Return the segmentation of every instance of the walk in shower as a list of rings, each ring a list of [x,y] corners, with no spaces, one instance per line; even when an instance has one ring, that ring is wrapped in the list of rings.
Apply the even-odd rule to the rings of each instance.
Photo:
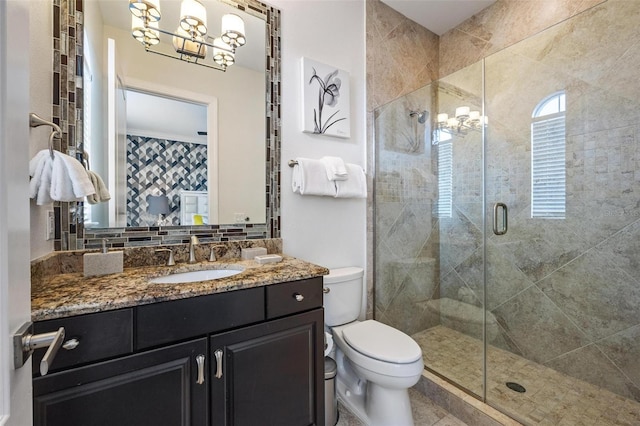
[[[375,110],[376,167],[375,218],[375,318],[413,336],[423,348],[425,367],[525,424],[640,425],[640,71],[640,1],[610,0]]]

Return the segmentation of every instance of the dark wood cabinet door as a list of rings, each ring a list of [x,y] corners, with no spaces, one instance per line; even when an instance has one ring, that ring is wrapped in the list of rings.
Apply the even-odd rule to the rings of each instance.
[[[204,370],[205,383],[198,384],[198,373],[197,356],[204,355],[207,364],[207,338],[197,340],[74,369],[37,378],[33,380],[34,400],[34,426],[73,426],[80,425],[103,426],[136,426],[153,425],[174,426],[204,425],[208,424],[208,375]]]
[[[211,425],[253,426],[257,425],[292,426],[324,425],[324,372],[323,349],[323,309],[317,309],[305,313],[218,335],[212,337],[210,349],[211,405]],[[221,351],[222,359],[221,377],[216,377],[218,367],[215,356],[216,351]]]

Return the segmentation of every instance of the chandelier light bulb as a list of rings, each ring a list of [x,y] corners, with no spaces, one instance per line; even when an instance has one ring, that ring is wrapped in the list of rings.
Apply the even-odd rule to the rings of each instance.
[[[193,36],[204,37],[207,32],[207,16],[205,7],[197,0],[183,0],[181,4],[180,19],[180,27]]]
[[[234,49],[238,47],[242,46],[246,43],[244,22],[241,17],[235,14],[225,14],[222,18],[222,33],[221,37],[223,41]]]
[[[158,21],[148,21],[146,27],[144,20],[132,14],[132,34],[135,39],[147,47],[151,45],[155,45],[160,42],[159,31],[153,28],[158,28]]]
[[[159,0],[129,0],[129,8],[132,14],[137,17],[142,19],[147,18],[151,21],[158,22],[161,18],[160,7]]]
[[[235,62],[235,56],[233,52],[231,47],[222,40],[223,39],[219,37],[214,39],[213,44],[213,60],[218,64],[225,67],[231,65]]]
[[[470,108],[468,107],[463,107],[465,106],[456,108],[455,114],[456,118],[464,117],[468,117],[470,112]]]

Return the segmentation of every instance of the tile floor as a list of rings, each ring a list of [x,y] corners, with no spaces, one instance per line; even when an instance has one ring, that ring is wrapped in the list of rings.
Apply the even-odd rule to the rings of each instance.
[[[416,426],[464,426],[468,425],[454,416],[450,414],[444,409],[434,403],[421,393],[413,389],[409,389],[412,406],[414,422]],[[366,426],[355,416],[339,403],[338,408],[339,413],[337,426]]]
[[[589,384],[503,350],[491,347],[488,349],[487,370],[487,402],[514,418],[528,425],[616,426],[625,426],[640,425],[640,403],[622,397],[602,388]],[[443,326],[438,326],[419,332],[412,336],[422,347],[425,364],[438,373],[478,394],[482,394],[482,343],[476,339]],[[514,381],[526,387],[526,393],[516,393],[505,386],[506,381]]]

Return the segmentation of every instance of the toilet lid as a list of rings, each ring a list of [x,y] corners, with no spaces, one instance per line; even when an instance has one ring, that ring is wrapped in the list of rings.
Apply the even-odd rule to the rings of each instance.
[[[367,356],[383,361],[401,364],[406,363],[411,363],[421,358],[422,354],[420,347],[411,337],[394,328],[373,320],[367,320],[345,328],[343,331],[343,336],[346,342],[354,349]]]

